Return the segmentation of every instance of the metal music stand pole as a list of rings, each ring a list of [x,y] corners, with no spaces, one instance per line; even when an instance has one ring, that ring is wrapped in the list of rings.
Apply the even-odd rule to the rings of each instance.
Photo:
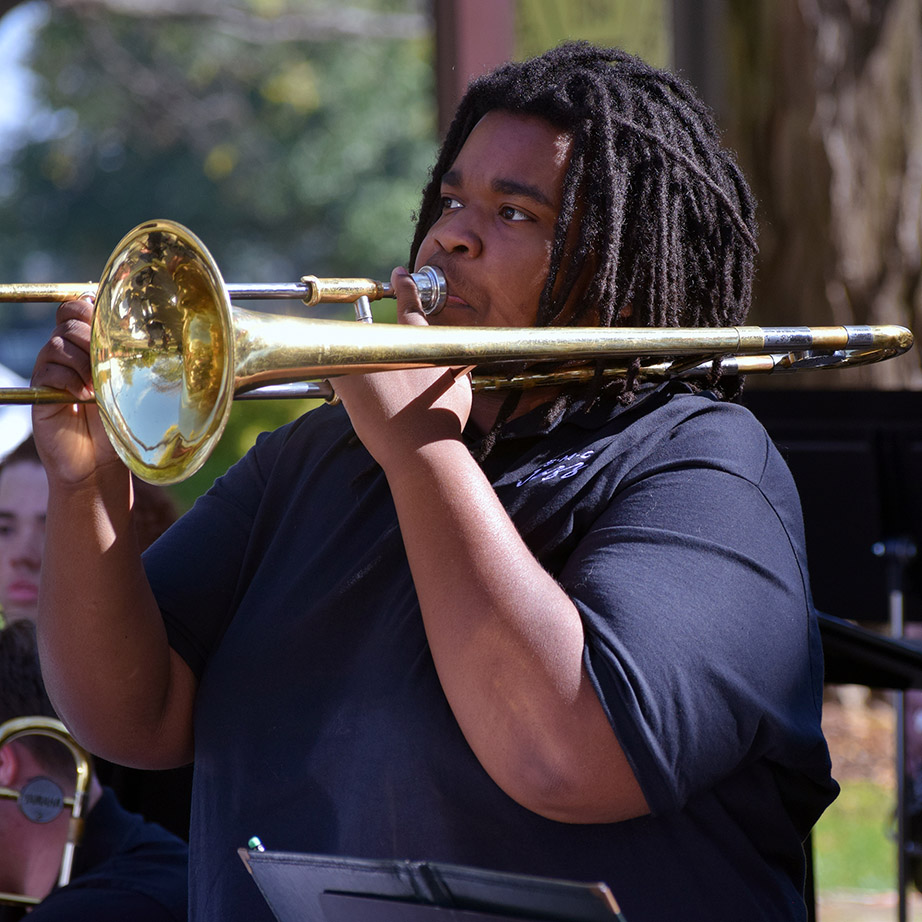
[[[905,761],[906,739],[905,714],[905,692],[897,689],[895,696],[896,744],[895,748],[896,790],[898,906],[898,922],[907,922],[907,911],[906,794],[906,768]],[[908,538],[897,538],[875,543],[872,549],[875,556],[882,557],[886,564],[886,577],[890,630],[892,637],[900,639],[904,638],[904,584],[906,568],[918,551],[915,542]]]

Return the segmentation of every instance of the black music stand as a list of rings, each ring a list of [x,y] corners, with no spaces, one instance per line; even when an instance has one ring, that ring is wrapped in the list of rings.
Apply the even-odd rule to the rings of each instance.
[[[819,619],[825,662],[825,681],[829,684],[855,684],[877,689],[901,691],[912,689],[922,689],[922,648],[916,643],[875,633],[851,622],[820,612]]]
[[[846,683],[893,689],[896,720],[897,836],[898,922],[905,922],[908,855],[905,746],[904,691],[921,688],[919,645],[904,640],[904,621],[922,622],[922,557],[914,551],[922,542],[922,392],[766,390],[746,391],[743,402],[759,418],[787,460],[801,494],[810,575],[816,607],[839,617],[820,616],[827,683]],[[841,619],[889,626],[890,637],[886,639]]]
[[[626,922],[611,892],[604,883],[589,884],[490,871],[464,866],[431,862],[362,859],[242,848],[237,851],[279,922],[511,922]]]
[[[922,548],[922,392],[771,390],[746,389],[742,401],[764,425],[789,465],[801,495],[811,582],[817,609],[856,622],[888,625],[890,584],[887,557],[874,554],[876,544],[909,537]],[[907,621],[922,621],[922,554],[905,567],[903,590]]]

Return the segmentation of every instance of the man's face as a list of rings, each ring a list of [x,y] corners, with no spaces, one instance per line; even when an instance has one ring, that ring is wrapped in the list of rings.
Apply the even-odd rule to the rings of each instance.
[[[472,131],[441,183],[442,213],[423,240],[416,261],[416,269],[425,264],[438,266],[446,275],[449,295],[445,308],[430,320],[435,324],[481,326],[532,326],[536,321],[539,297],[547,278],[555,226],[561,205],[563,183],[572,144],[570,137],[542,119],[494,110],[485,115]]]
[[[30,462],[20,462],[5,468],[0,475],[0,606],[7,621],[36,617],[39,579],[42,560],[48,493],[47,477],[41,465]]]

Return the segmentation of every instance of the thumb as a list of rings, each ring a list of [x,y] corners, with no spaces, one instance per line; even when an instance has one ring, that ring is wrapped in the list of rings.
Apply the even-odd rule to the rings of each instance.
[[[412,279],[408,270],[402,267],[396,267],[391,274],[391,284],[396,295],[398,310],[398,322],[411,325],[428,326],[428,321],[423,311],[418,289]]]

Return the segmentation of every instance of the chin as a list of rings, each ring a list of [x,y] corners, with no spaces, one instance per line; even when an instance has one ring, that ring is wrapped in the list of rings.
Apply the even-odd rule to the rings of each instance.
[[[447,304],[439,313],[429,316],[428,321],[432,326],[480,326],[477,313],[469,307],[465,306]]]

